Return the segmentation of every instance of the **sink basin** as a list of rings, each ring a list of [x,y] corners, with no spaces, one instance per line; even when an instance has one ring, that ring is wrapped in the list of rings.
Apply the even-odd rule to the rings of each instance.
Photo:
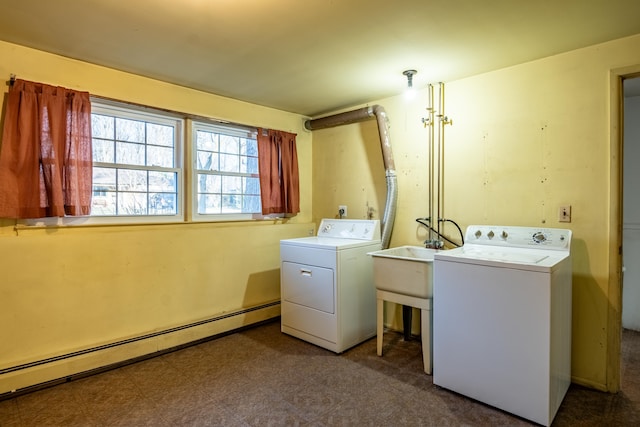
[[[433,256],[438,250],[415,246],[402,246],[368,253],[373,257],[374,282],[377,289],[420,298],[432,298],[433,288]]]

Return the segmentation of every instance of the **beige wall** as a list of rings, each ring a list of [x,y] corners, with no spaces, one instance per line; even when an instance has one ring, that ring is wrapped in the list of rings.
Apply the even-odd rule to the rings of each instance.
[[[301,195],[301,214],[289,220],[247,222],[25,229],[14,230],[14,221],[0,220],[0,325],[0,371],[19,365],[192,323],[279,300],[279,239],[306,235],[315,229],[311,221],[311,134],[303,129],[303,117],[200,92],[6,43],[0,42],[0,74],[7,81],[11,72],[20,78],[89,91],[95,95],[186,113],[297,133]],[[277,306],[212,325],[179,332],[175,336],[154,338],[147,343],[97,353],[93,361],[87,356],[57,363],[55,368],[22,369],[0,375],[0,393],[175,345],[279,315]]]
[[[442,216],[453,219],[463,227],[476,223],[572,228],[573,232],[573,310],[572,375],[575,382],[605,390],[617,389],[616,319],[620,316],[619,285],[610,270],[615,273],[619,260],[615,255],[618,236],[612,233],[619,218],[616,203],[616,182],[609,177],[616,174],[617,140],[612,140],[610,71],[640,64],[640,35],[457,81],[446,83],[445,112],[454,122],[445,130],[445,206]],[[374,121],[314,132],[313,149],[313,217],[336,216],[337,204],[347,204],[351,218],[364,218],[367,204],[373,204],[378,219],[384,207],[385,183]],[[427,133],[419,119],[426,116],[426,90],[422,90],[418,100],[408,103],[400,96],[371,102],[385,107],[391,122],[391,138],[398,177],[398,209],[391,245],[420,244],[426,237],[425,231],[414,219],[428,215],[428,152]],[[569,224],[557,222],[558,206],[571,204],[573,221]],[[458,239],[456,228],[448,225],[446,234]]]

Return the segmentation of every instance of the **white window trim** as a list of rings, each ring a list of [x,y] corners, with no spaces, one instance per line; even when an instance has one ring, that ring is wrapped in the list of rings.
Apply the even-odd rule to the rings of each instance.
[[[198,182],[196,178],[198,173],[197,164],[197,147],[195,141],[195,135],[198,130],[211,131],[216,131],[240,137],[248,137],[255,138],[257,134],[257,129],[247,126],[229,124],[229,125],[213,123],[209,123],[205,121],[189,120],[190,124],[190,134],[187,143],[191,159],[190,163],[191,167],[189,172],[191,177],[190,196],[191,202],[190,206],[191,212],[190,219],[194,222],[221,222],[258,220],[274,218],[276,216],[270,215],[266,216],[259,213],[208,214],[198,214]]]

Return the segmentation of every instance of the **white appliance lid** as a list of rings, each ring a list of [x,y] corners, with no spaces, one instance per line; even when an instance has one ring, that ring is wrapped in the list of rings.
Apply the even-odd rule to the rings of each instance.
[[[434,254],[434,261],[447,261],[488,266],[534,271],[549,272],[553,270],[560,262],[570,257],[569,251],[547,251],[534,249],[518,248],[494,248],[485,246],[479,247],[472,244],[466,244],[462,247],[438,252]]]
[[[434,255],[434,260],[440,260],[535,271],[550,271],[562,261],[570,257],[571,230],[563,229],[507,226],[472,225],[467,228],[465,236],[465,244],[459,248],[439,252]]]
[[[380,225],[379,220],[326,219],[322,219],[316,236],[280,240],[282,243],[308,247],[320,247],[336,249],[341,249],[375,244],[379,244],[381,239],[380,234]]]
[[[362,220],[340,219],[325,219],[322,219],[316,236],[321,237],[343,239],[378,240],[380,240],[380,225],[379,220]]]
[[[305,247],[311,247],[340,250],[341,249],[345,249],[362,246],[372,246],[377,248],[380,244],[380,240],[347,239],[343,238],[322,237],[314,236],[309,237],[286,239],[281,240],[281,244],[291,245]]]

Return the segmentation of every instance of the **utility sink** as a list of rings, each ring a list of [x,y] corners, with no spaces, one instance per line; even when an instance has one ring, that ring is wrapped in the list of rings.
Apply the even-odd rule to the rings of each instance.
[[[416,246],[401,246],[368,253],[373,257],[374,282],[377,289],[420,298],[433,298],[433,257],[437,250]]]

